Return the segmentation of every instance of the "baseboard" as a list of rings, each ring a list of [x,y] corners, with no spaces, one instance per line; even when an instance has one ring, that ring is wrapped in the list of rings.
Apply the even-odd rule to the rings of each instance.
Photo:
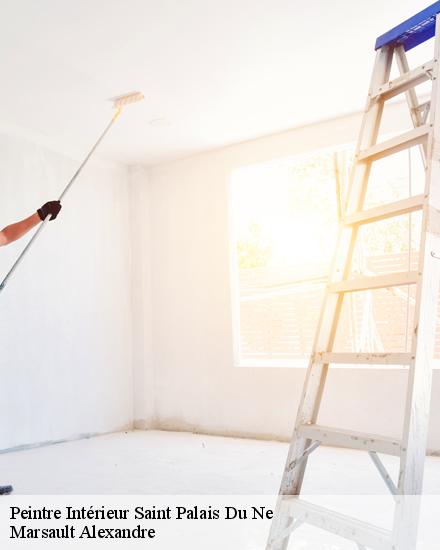
[[[198,427],[188,425],[182,426],[177,423],[159,421],[154,423],[146,428],[142,427],[144,421],[136,421],[134,425],[135,429],[144,430],[156,430],[168,432],[191,433],[199,435],[205,435],[221,437],[245,439],[250,439],[260,441],[273,441],[283,443],[289,443],[290,439],[283,437],[278,437],[273,434],[258,434],[236,430],[226,432],[222,430],[213,430],[199,429]],[[426,455],[434,457],[440,457],[440,449],[428,449]]]
[[[237,431],[231,432],[224,432],[220,430],[201,430],[185,427],[185,429],[160,423],[152,419],[147,420],[143,419],[138,419],[133,422],[116,429],[104,432],[91,432],[80,434],[67,438],[55,440],[50,440],[29,444],[25,444],[4,449],[0,449],[0,454],[10,453],[19,451],[23,451],[70,442],[123,432],[136,430],[143,431],[151,431],[155,430],[167,432],[188,433],[210,436],[231,438],[248,439],[260,441],[273,441],[283,443],[289,443],[288,438],[276,437],[272,434],[254,434],[246,432]],[[434,457],[440,457],[440,450],[436,449],[428,449],[426,455]]]
[[[106,435],[127,431],[132,431],[134,427],[133,423],[129,423],[113,430],[102,432],[90,432],[79,434],[66,438],[54,440],[47,440],[29,444],[25,444],[3,449],[0,449],[0,454],[11,453],[13,452],[30,450],[43,447],[81,440]]]

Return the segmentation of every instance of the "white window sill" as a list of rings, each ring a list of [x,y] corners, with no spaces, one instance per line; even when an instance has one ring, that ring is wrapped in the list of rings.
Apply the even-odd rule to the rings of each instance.
[[[308,367],[309,359],[246,359],[235,363],[234,366],[240,368],[282,368],[305,369]],[[402,365],[397,365],[375,364],[371,365],[367,364],[336,364],[329,367],[333,369],[345,369],[368,370],[408,370],[408,366]],[[433,366],[433,370],[440,370],[440,359],[435,359]]]

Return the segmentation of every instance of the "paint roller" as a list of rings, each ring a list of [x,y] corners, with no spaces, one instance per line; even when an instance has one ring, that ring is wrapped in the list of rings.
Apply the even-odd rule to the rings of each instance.
[[[137,91],[114,97],[109,100],[113,102],[113,107],[116,111],[100,136],[74,174],[62,192],[58,200],[62,202],[67,193],[92,155],[122,112],[125,107],[131,104],[136,103],[144,99],[143,93]],[[50,213],[43,221],[33,235],[13,265],[0,284],[0,293],[4,288],[8,281],[36,240],[43,230],[47,223],[51,217]]]

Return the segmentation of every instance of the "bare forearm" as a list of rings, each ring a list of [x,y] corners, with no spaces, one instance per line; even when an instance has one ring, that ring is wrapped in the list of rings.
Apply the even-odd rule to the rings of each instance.
[[[19,222],[6,226],[0,233],[0,246],[6,245],[17,240],[42,221],[47,219],[52,220],[56,219],[61,209],[61,204],[59,200],[51,201],[46,203],[33,214]]]
[[[41,222],[41,220],[37,212],[19,222],[9,225],[2,230],[0,236],[0,244],[8,244],[18,239],[24,235],[30,230]]]

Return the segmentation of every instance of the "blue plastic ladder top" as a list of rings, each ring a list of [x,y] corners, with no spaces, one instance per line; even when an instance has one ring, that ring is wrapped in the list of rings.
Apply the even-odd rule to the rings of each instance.
[[[436,16],[440,11],[440,1],[438,1],[397,26],[377,38],[375,46],[376,50],[384,46],[389,45],[397,46],[402,45],[406,51],[410,50],[434,36],[435,32],[435,24]]]

